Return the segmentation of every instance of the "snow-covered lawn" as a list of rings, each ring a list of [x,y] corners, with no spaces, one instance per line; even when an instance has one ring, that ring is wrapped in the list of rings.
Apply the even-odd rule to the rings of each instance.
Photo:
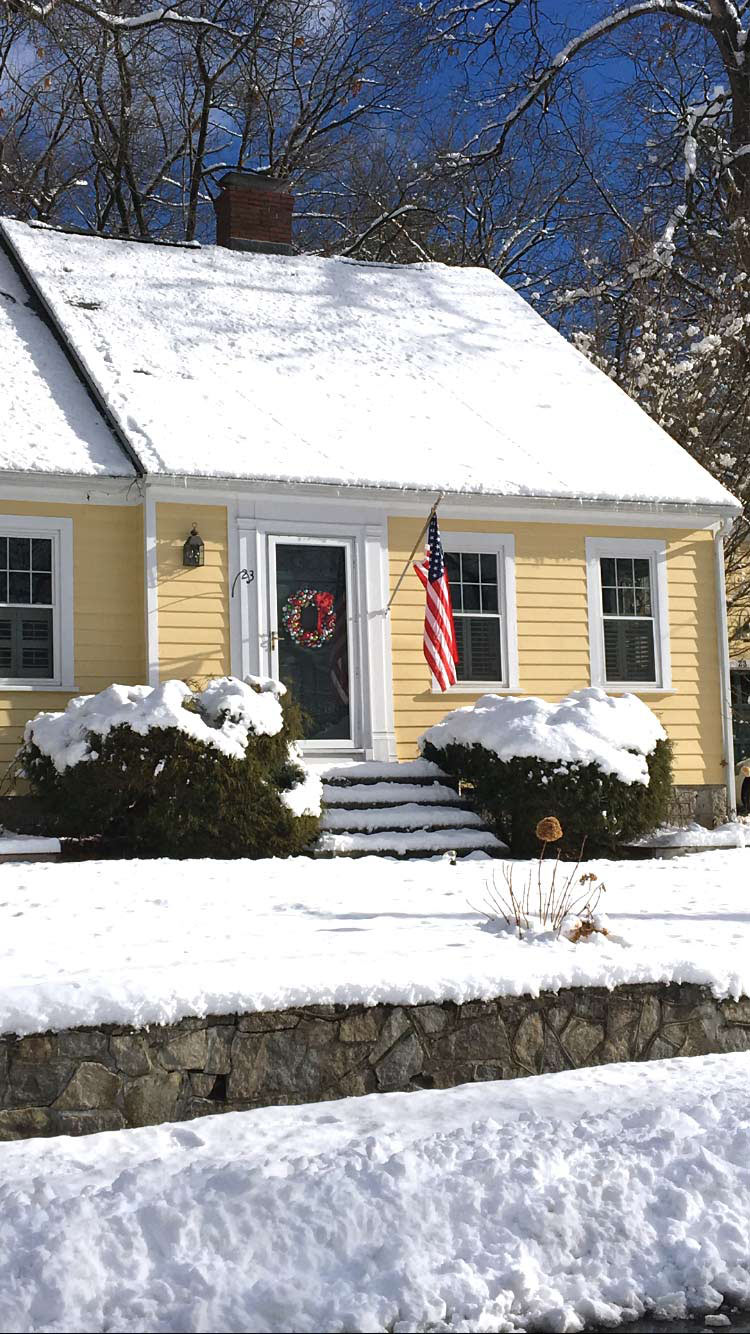
[[[578,1331],[587,1323],[615,1323],[648,1312],[672,1316],[750,1302],[750,1054],[605,1067],[434,1092],[382,1095],[295,1108],[274,1108],[76,1139],[37,1140],[0,1145],[0,1329],[4,1331],[397,1331]]]
[[[449,999],[457,1002],[571,986],[666,980],[706,983],[719,996],[750,995],[748,851],[738,849],[697,854],[680,859],[589,863],[608,887],[600,908],[607,914],[612,934],[574,943],[544,935],[521,941],[511,931],[489,931],[481,910],[494,877],[501,886],[501,863],[486,860],[403,862],[380,859],[313,861],[307,858],[250,862],[162,861],[6,865],[0,872],[0,1031],[22,1033],[104,1022],[162,1023],[186,1015],[282,1008],[310,1003],[415,1003]],[[514,875],[521,878],[529,864],[515,863]]]

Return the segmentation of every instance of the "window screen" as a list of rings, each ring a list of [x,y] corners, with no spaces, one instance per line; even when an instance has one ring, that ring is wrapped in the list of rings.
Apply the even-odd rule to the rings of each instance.
[[[498,559],[495,554],[446,552],[446,567],[450,585],[459,658],[457,669],[457,681],[479,681],[498,682],[503,679],[503,667]]]
[[[9,535],[0,537],[0,675],[6,678],[31,679],[51,679],[54,674],[53,634],[53,539]]]
[[[651,563],[648,558],[616,557],[601,557],[600,563],[602,606],[604,631],[605,675],[607,682],[653,682],[656,678],[655,630]]]

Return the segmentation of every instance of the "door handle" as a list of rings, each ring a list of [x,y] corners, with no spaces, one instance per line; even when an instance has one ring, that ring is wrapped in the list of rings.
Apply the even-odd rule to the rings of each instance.
[[[277,645],[284,637],[276,631],[270,631],[270,647],[272,652],[275,649]]]

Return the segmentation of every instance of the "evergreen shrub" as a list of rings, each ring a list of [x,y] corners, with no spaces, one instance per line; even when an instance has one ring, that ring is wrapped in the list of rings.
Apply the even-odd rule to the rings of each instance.
[[[207,857],[217,858],[290,856],[306,850],[317,831],[319,820],[316,815],[294,813],[282,798],[305,779],[294,757],[294,742],[299,733],[300,712],[288,693],[281,701],[283,725],[274,735],[250,733],[241,759],[184,731],[180,726],[152,726],[141,733],[124,721],[101,735],[91,731],[82,737],[88,757],[61,770],[34,740],[34,725],[45,716],[30,722],[18,761],[55,834],[71,837],[101,836],[110,846],[128,856],[188,858]],[[187,711],[200,714],[202,697],[173,682],[181,690]],[[208,719],[203,710],[203,722],[222,728],[227,714]]]
[[[563,857],[576,858],[584,845],[586,857],[615,855],[620,845],[650,832],[667,820],[672,790],[672,761],[670,741],[660,739],[646,759],[650,783],[627,783],[602,771],[597,765],[517,757],[504,760],[480,744],[449,744],[439,747],[425,739],[422,748],[423,756],[473,789],[475,803],[497,835],[507,843],[513,855],[526,857],[538,854],[539,845],[535,832],[537,823],[546,816],[556,816],[565,832],[560,848]]]

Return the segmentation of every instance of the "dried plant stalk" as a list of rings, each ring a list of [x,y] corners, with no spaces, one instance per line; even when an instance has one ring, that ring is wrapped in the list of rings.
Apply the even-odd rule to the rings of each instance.
[[[555,859],[549,884],[544,886],[542,878],[544,855],[546,847],[546,840],[542,845],[535,871],[530,869],[520,889],[514,881],[514,867],[506,863],[502,868],[503,888],[499,887],[493,874],[492,886],[487,886],[485,907],[481,910],[490,922],[501,918],[510,926],[516,926],[520,939],[531,926],[532,914],[531,906],[532,898],[536,899],[538,921],[542,927],[548,927],[559,937],[565,918],[572,914],[582,918],[582,928],[576,939],[584,938],[594,931],[593,918],[605,888],[592,871],[578,876],[583,852],[583,844],[575,866],[566,876],[560,871],[560,852]]]

